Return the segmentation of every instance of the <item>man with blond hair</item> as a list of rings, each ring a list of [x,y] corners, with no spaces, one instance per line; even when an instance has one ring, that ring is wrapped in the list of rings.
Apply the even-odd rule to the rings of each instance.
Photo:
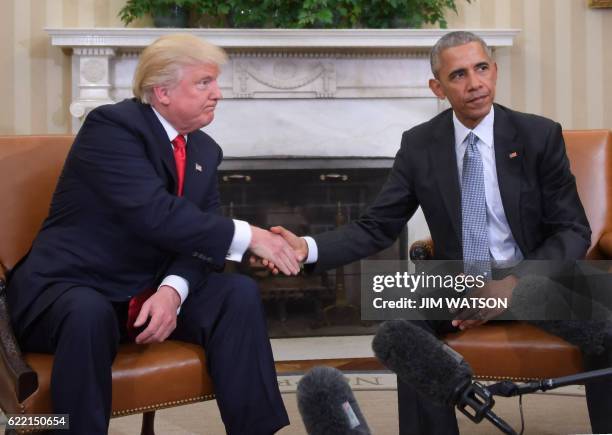
[[[297,274],[299,259],[280,236],[221,215],[216,170],[222,159],[221,148],[200,129],[213,121],[215,106],[222,96],[217,83],[219,65],[227,61],[224,51],[195,37],[177,34],[160,38],[142,52],[134,79],[134,99],[97,108],[88,115],[70,150],[47,217],[27,256],[9,273],[8,296],[12,323],[23,351],[55,353],[51,389],[54,413],[70,413],[70,434],[107,434],[111,408],[111,368],[119,343],[130,339],[138,343],[162,342],[169,337],[202,345],[206,349],[209,372],[213,380],[221,415],[229,434],[272,434],[289,422],[278,388],[264,315],[256,283],[243,275],[221,274],[226,258],[239,262],[247,249],[274,262],[286,274]]]

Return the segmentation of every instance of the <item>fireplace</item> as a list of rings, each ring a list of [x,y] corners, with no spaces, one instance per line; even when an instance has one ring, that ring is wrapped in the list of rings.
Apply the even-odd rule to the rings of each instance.
[[[229,217],[243,219],[264,229],[280,224],[299,235],[311,235],[331,230],[358,217],[373,200],[387,178],[392,162],[391,158],[269,158],[235,159],[225,159],[220,172],[219,179],[223,214]],[[229,266],[251,276],[258,281],[267,314],[271,337],[287,337],[317,335],[342,335],[371,333],[375,325],[360,321],[360,261],[346,266],[320,274],[301,274],[296,277],[274,276],[266,268],[252,268],[246,264]],[[406,259],[407,235],[405,230],[397,241],[388,249],[372,257],[378,259]]]

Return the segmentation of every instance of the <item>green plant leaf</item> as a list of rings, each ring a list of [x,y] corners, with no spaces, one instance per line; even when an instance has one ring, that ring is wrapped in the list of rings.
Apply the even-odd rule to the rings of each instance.
[[[314,27],[333,27],[346,28],[354,27],[385,28],[401,26],[417,27],[425,23],[437,24],[444,28],[447,24],[446,15],[449,11],[457,13],[456,0],[276,0],[128,0],[118,13],[119,18],[127,25],[137,18],[160,13],[170,5],[178,5],[192,9],[194,13],[208,17],[208,22],[239,27],[280,27],[291,28]],[[460,0],[470,4],[472,0]]]

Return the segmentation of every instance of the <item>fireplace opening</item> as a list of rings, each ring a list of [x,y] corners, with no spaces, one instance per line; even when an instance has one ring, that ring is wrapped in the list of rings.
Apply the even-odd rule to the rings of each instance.
[[[334,229],[357,218],[374,199],[387,178],[393,160],[388,158],[227,158],[220,167],[219,180],[223,215],[244,220],[263,228],[280,225],[299,235],[313,235]],[[248,274],[258,282],[268,319],[270,337],[274,338],[287,337],[370,334],[375,332],[376,324],[360,320],[360,261],[319,274],[307,274],[303,272],[294,277],[271,274],[266,268],[251,268],[246,262],[242,264],[228,263],[226,270]],[[407,259],[407,233],[405,228],[399,239],[389,248],[368,259]]]

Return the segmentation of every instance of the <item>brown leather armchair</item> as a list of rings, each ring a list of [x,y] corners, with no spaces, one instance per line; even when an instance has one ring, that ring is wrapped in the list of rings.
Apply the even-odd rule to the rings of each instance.
[[[485,326],[447,335],[443,338],[449,345],[462,354],[472,366],[477,377],[490,380],[507,379],[519,381],[548,378],[568,375],[582,371],[582,363],[579,349],[563,340],[526,323],[521,322],[499,323],[493,322]],[[608,130],[590,130],[588,131],[565,131],[563,134],[572,171],[576,178],[578,191],[586,212],[592,231],[592,243],[587,253],[587,258],[595,260],[612,259],[612,133]],[[411,258],[420,260],[432,258],[434,248],[431,240],[416,241],[410,248]]]
[[[21,354],[12,331],[7,311],[5,292],[5,274],[27,251],[48,211],[51,197],[68,150],[73,140],[73,136],[9,136],[0,138],[0,196],[3,206],[0,215],[0,407],[4,412],[14,414],[51,413],[51,404],[49,384],[53,355],[27,353]],[[154,410],[207,400],[214,399],[213,384],[207,373],[205,355],[200,347],[186,343],[174,341],[168,341],[159,344],[145,345],[122,345],[113,365],[112,417],[143,413],[142,434],[153,434]]]

